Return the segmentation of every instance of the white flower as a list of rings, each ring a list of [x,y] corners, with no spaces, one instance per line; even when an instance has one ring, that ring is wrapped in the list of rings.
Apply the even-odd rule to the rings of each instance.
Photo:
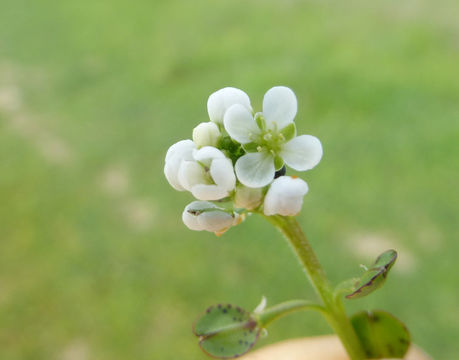
[[[252,110],[249,97],[246,93],[239,89],[231,87],[227,87],[217,91],[210,95],[208,99],[207,106],[209,117],[212,122],[219,123],[221,124],[223,122],[224,114],[228,108],[235,104],[239,104],[243,107],[248,111],[251,112]]]
[[[215,147],[206,146],[198,150],[194,150],[192,155],[193,159],[189,160],[183,160],[178,171],[178,182],[184,189],[190,191],[198,200],[218,200],[227,197],[235,187],[236,183],[236,179],[231,160],[225,157],[223,153]]]
[[[236,174],[240,182],[246,186],[256,188],[268,185],[274,178],[275,171],[281,168],[284,162],[293,169],[300,171],[309,170],[318,164],[322,156],[322,145],[316,137],[309,135],[296,136],[296,130],[293,122],[297,112],[297,99],[292,90],[286,87],[278,86],[270,89],[264,96],[262,113],[257,113],[254,118],[250,111],[240,104],[233,104],[224,115],[224,128],[232,138],[242,144],[248,153],[239,158],[235,165]]]
[[[240,221],[240,216],[236,213],[231,213],[219,208],[215,204],[204,201],[194,201],[185,207],[182,215],[182,219],[184,223],[189,229],[199,231],[204,230],[221,234],[233,225],[237,225]]]
[[[168,181],[172,187],[179,191],[184,191],[185,189],[180,183],[178,179],[178,173],[181,165],[184,160],[193,160],[192,152],[196,149],[196,145],[190,140],[182,140],[171,146],[168,150],[166,156],[165,162],[164,173]]]
[[[193,129],[193,136],[192,134],[193,141],[198,147],[209,146],[216,146],[220,136],[220,132],[217,125],[212,122],[204,122],[206,123],[201,123]]]
[[[277,214],[285,216],[293,216],[298,214],[301,209],[304,195],[308,192],[308,186],[306,182],[295,176],[281,176],[273,181],[265,197],[264,204],[264,214],[268,216]]]

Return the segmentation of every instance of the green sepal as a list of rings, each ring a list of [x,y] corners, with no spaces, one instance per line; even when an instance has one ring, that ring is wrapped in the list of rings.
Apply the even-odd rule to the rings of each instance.
[[[198,216],[203,213],[212,212],[223,212],[231,214],[235,213],[234,212],[234,210],[220,207],[209,207],[207,208],[202,208],[196,209],[190,208],[187,210],[191,215]]]
[[[256,113],[255,116],[255,120],[257,125],[260,130],[265,130],[266,128],[266,122],[262,114],[260,113]]]
[[[259,144],[252,142],[241,145],[246,152],[257,152]]]
[[[353,289],[350,289],[351,293],[345,296],[348,299],[353,299],[360,298],[366,296],[381,287],[384,283],[387,277],[389,271],[395,262],[397,257],[397,252],[394,250],[388,250],[382,254],[376,259],[375,263],[358,278],[354,285]]]
[[[200,340],[199,344],[203,351],[214,357],[221,358],[232,358],[240,356],[247,352],[254,345],[258,338],[261,330],[255,318],[248,312],[240,307],[236,307],[230,304],[224,305],[218,305],[209,307],[203,315],[195,322],[193,330],[196,336],[199,336]]]
[[[366,355],[368,359],[395,358],[403,358],[408,350],[411,341],[410,334],[405,325],[399,320],[391,314],[381,310],[369,312],[360,312],[351,317],[351,322],[361,343]]]
[[[276,171],[282,169],[283,165],[284,165],[284,161],[283,160],[280,156],[276,155],[274,158],[274,163],[275,169]]]
[[[285,140],[285,141],[289,141],[295,137],[296,133],[296,129],[295,122],[294,124],[293,122],[289,124],[282,129],[281,129],[280,133],[284,136]]]

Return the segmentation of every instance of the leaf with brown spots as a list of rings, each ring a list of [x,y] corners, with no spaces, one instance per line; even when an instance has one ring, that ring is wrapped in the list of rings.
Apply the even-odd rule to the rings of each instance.
[[[408,350],[410,343],[410,334],[405,325],[391,314],[381,310],[367,312],[366,311],[355,314],[351,319],[352,324],[361,343],[368,359],[395,358],[403,358]]]
[[[389,271],[395,262],[397,257],[397,252],[394,250],[388,250],[379,256],[376,260],[372,267],[365,271],[355,283],[353,288],[350,294],[346,295],[346,299],[353,299],[360,298],[366,296],[381,287],[384,283],[387,277]]]
[[[212,356],[218,358],[232,358],[240,356],[247,352],[254,345],[258,338],[260,331],[257,321],[253,318],[251,314],[239,307],[235,307],[230,304],[225,305],[219,304],[218,305],[209,307],[203,315],[195,322],[193,331],[200,339],[200,345],[203,351]]]

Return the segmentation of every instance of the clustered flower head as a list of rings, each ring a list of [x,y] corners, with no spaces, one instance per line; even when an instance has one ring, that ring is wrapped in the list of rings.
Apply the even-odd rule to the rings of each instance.
[[[166,155],[164,173],[170,185],[179,191],[189,191],[199,201],[194,201],[185,208],[182,218],[186,226],[193,230],[204,230],[221,234],[232,226],[241,222],[245,212],[261,212],[268,216],[274,215],[293,216],[300,212],[304,196],[308,190],[306,182],[295,176],[286,176],[286,166],[298,171],[310,170],[319,163],[323,153],[321,143],[316,137],[309,135],[297,135],[294,119],[297,112],[297,99],[292,90],[282,85],[269,89],[263,98],[262,112],[254,112],[247,94],[239,89],[229,87],[221,89],[210,95],[207,105],[210,121],[201,123],[194,128],[191,140],[182,140],[171,146]]]

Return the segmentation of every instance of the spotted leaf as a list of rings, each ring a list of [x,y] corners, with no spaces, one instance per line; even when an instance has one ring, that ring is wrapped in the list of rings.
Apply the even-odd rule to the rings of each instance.
[[[371,293],[381,287],[384,283],[387,277],[389,271],[395,262],[397,257],[397,252],[394,250],[388,250],[379,256],[376,260],[372,267],[365,271],[355,283],[351,291],[345,298],[350,299],[360,298],[365,296]]]

